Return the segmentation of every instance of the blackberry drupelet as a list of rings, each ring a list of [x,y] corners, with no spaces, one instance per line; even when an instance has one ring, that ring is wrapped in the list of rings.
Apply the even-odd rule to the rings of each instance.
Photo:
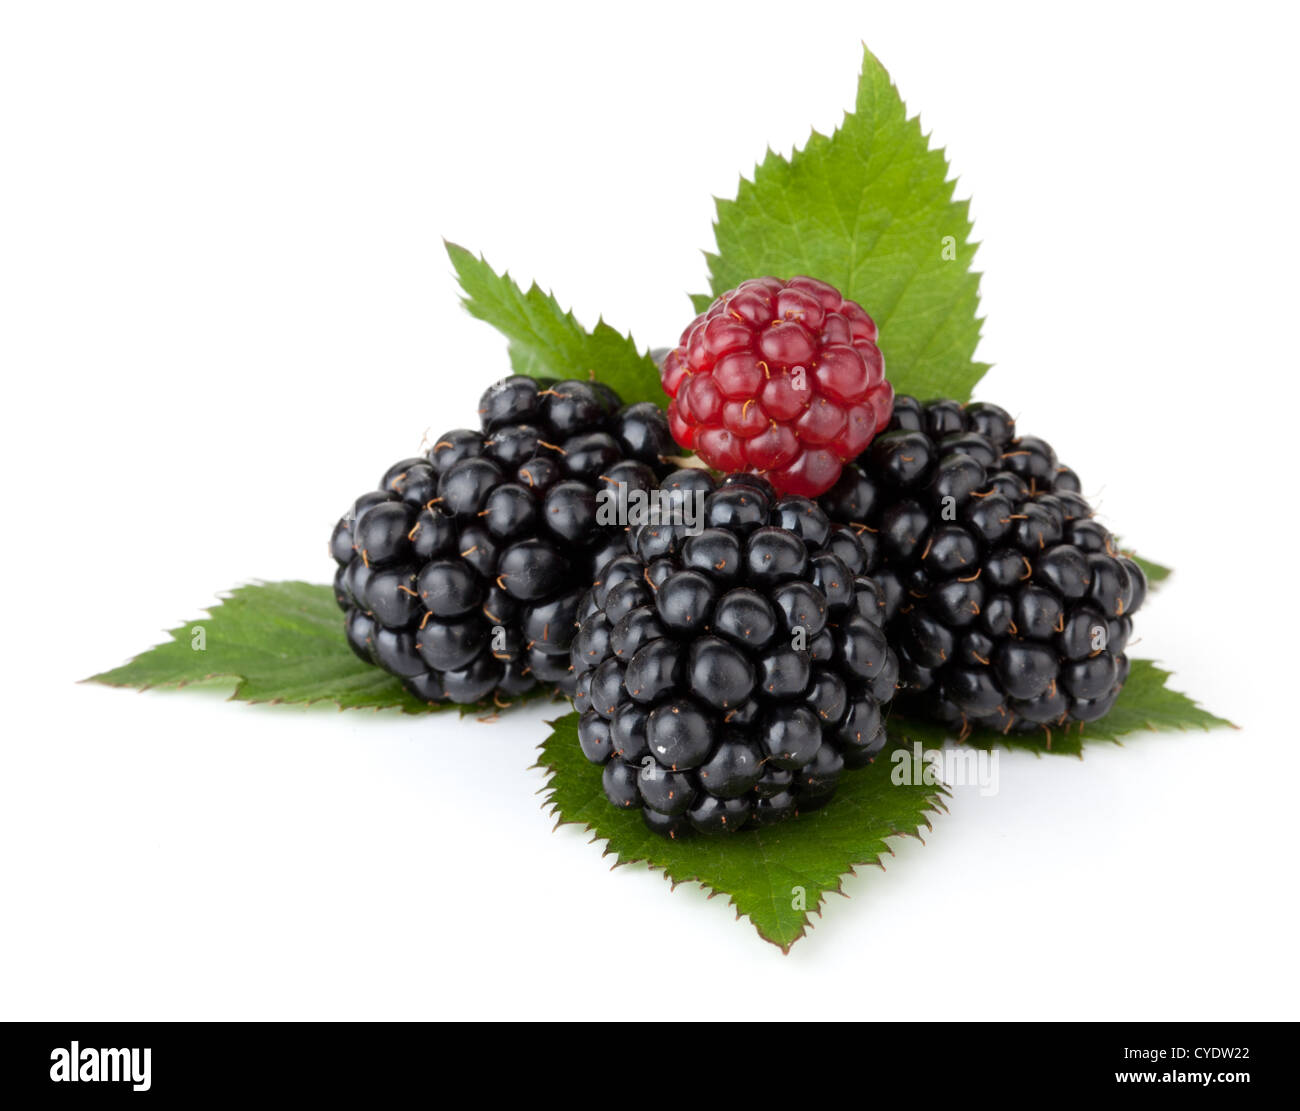
[[[940,400],[925,405],[901,395],[888,428],[819,501],[832,519],[853,526],[867,554],[866,570],[878,587],[881,612],[902,670],[898,705],[964,730],[975,725],[1011,732],[1050,731],[1053,726],[1097,720],[1112,708],[1130,671],[1125,649],[1147,588],[1144,574],[1094,518],[1074,472],[1060,464],[1051,446],[1039,438],[1018,436],[1012,418],[998,406]]]
[[[628,523],[627,552],[610,562],[579,605],[580,627],[572,646],[581,751],[602,768],[605,794],[619,808],[640,808],[649,828],[673,838],[693,830],[710,835],[775,823],[828,802],[843,769],[869,763],[887,742],[883,712],[897,684],[898,664],[886,641],[875,586],[862,577],[868,557],[854,528],[833,524],[814,501],[796,495],[778,499],[768,482],[754,475],[732,475],[719,484],[704,470],[685,469],[665,477],[656,502],[660,515]]]
[[[358,656],[397,676],[419,699],[471,703],[493,695],[508,697],[525,693],[541,681],[572,693],[569,653],[579,601],[604,563],[624,550],[623,525],[605,522],[597,495],[605,487],[650,491],[669,467],[663,460],[674,448],[663,413],[650,402],[625,406],[611,389],[596,382],[545,382],[517,375],[495,383],[480,401],[481,431],[459,429],[443,434],[424,457],[401,460],[382,477],[379,490],[361,495],[336,526],[329,546],[338,566],[334,584],[349,643]]]

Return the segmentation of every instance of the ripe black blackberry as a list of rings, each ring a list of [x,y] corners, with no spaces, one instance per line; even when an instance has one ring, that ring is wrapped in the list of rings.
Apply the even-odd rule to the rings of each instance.
[[[1005,732],[1028,732],[1101,718],[1113,706],[1130,671],[1125,649],[1132,631],[1131,619],[1146,595],[1145,575],[1094,518],[1074,472],[1060,464],[1051,446],[1035,437],[1018,436],[1012,418],[998,406],[941,400],[924,405],[904,395],[896,399],[891,425],[819,501],[833,520],[854,524],[868,556],[866,569],[879,587],[881,612],[901,665],[900,705],[963,730],[975,724]]]
[[[606,521],[597,497],[603,486],[649,491],[668,468],[663,458],[674,449],[663,413],[650,402],[625,406],[611,389],[596,382],[545,382],[517,375],[495,383],[480,401],[481,432],[458,428],[441,436],[425,457],[402,459],[383,476],[379,490],[361,496],[336,526],[329,546],[338,566],[334,585],[349,643],[358,656],[398,676],[419,699],[473,703],[495,693],[507,697],[524,693],[541,681],[572,692],[569,653],[579,601],[605,562],[623,550],[623,526]]]
[[[717,485],[705,470],[679,470],[663,480],[658,506],[677,513],[629,522],[626,553],[610,562],[579,607],[580,627],[572,647],[580,744],[589,761],[602,766],[605,791],[613,805],[641,809],[648,827],[672,838],[690,830],[719,834],[777,822],[828,802],[844,767],[868,764],[887,742],[882,710],[897,686],[898,664],[884,636],[875,589],[861,575],[868,559],[853,528],[834,525],[814,501],[794,495],[777,500],[769,484],[754,475],[733,475]]]

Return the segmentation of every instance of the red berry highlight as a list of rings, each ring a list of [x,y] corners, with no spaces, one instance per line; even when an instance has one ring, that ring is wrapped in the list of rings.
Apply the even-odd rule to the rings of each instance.
[[[725,472],[750,471],[764,475],[779,493],[816,497],[836,483],[845,462],[854,459],[890,421],[894,392],[886,380],[874,322],[864,309],[828,284],[806,276],[787,280],[755,278],[722,295],[683,332],[678,346],[666,357],[660,376],[670,401],[669,427],[679,446],[696,451],[709,466]]]

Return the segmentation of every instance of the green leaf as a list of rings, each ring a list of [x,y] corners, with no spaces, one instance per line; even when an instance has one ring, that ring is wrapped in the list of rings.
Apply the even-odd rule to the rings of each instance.
[[[1141,557],[1134,553],[1129,553],[1129,557],[1142,569],[1146,576],[1149,588],[1154,588],[1164,583],[1172,574],[1172,569]]]
[[[1197,729],[1208,730],[1221,727],[1236,728],[1232,723],[1205,710],[1187,696],[1167,686],[1172,674],[1148,660],[1133,659],[1129,677],[1114,708],[1099,721],[1025,734],[1002,734],[994,730],[975,729],[962,738],[964,744],[988,750],[996,746],[1062,755],[1081,755],[1085,743],[1103,741],[1121,743],[1124,738],[1145,732]],[[952,731],[928,722],[918,721],[895,714],[888,719],[891,740],[937,747],[954,736]]]
[[[344,638],[342,617],[329,586],[293,581],[240,586],[209,610],[208,615],[185,623],[170,632],[170,640],[133,658],[121,667],[93,676],[88,681],[139,688],[179,687],[208,680],[234,680],[233,700],[305,704],[330,700],[342,708],[396,708],[411,714],[456,708],[466,712],[482,712],[483,707],[448,703],[430,706],[408,693],[395,678],[355,657]]]
[[[570,312],[563,311],[553,296],[533,284],[525,293],[507,272],[499,275],[482,258],[449,241],[446,246],[464,294],[463,304],[472,315],[494,326],[508,338],[511,362],[516,373],[538,378],[583,379],[594,377],[614,389],[627,405],[647,400],[666,407],[668,400],[662,389],[658,369],[648,353],[640,350],[629,335],[623,335],[600,319],[592,332],[583,328]]]
[[[890,780],[894,764],[885,754],[869,767],[844,774],[833,801],[825,808],[766,830],[746,830],[726,839],[686,838],[672,842],[648,830],[638,812],[612,808],[601,788],[601,769],[587,762],[577,743],[577,713],[572,713],[552,723],[552,732],[542,746],[538,766],[548,771],[547,800],[561,824],[577,822],[609,842],[605,853],[617,855],[617,864],[641,862],[661,871],[674,883],[696,882],[715,893],[727,895],[739,914],[747,916],[761,936],[786,951],[808,930],[810,913],[819,912],[828,892],[842,892],[842,878],[860,865],[881,864],[881,856],[892,855],[887,838],[918,835],[931,826],[927,816],[941,809],[943,789],[935,785],[896,785]],[[801,887],[805,909],[797,906]]]
[[[789,160],[770,151],[749,180],[741,179],[736,200],[717,200],[716,253],[707,254],[714,296],[752,277],[771,275],[785,280],[800,273],[825,280],[862,305],[879,325],[887,375],[899,393],[966,400],[988,366],[972,361],[982,322],[977,316],[979,275],[971,269],[975,252],[967,201],[953,201],[954,185],[942,150],[932,149],[916,118],[908,119],[903,102],[880,62],[866,48],[855,109],[831,137],[814,132],[805,147]],[[712,298],[701,296],[694,301],[701,312]]]

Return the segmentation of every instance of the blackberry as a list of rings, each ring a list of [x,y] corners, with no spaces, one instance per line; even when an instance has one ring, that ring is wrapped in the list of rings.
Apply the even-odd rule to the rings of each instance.
[[[480,401],[481,430],[457,429],[442,435],[424,457],[404,459],[385,472],[378,489],[358,498],[334,529],[329,548],[339,567],[333,582],[348,642],[359,657],[397,676],[419,699],[473,703],[494,694],[507,697],[525,693],[541,682],[572,692],[569,653],[579,602],[604,563],[623,551],[623,526],[605,509],[603,491],[649,491],[669,468],[663,458],[674,449],[664,414],[650,402],[624,406],[614,391],[596,382],[545,382],[516,375],[490,386]]]
[[[746,826],[767,826],[828,802],[843,769],[870,763],[887,742],[883,710],[894,694],[899,666],[885,639],[876,586],[863,576],[869,558],[854,528],[833,523],[816,503],[799,495],[779,498],[759,476],[738,474],[717,483],[707,472],[691,468],[669,474],[642,518],[630,518],[626,552],[610,562],[579,605],[580,625],[571,647],[580,748],[590,761],[603,767],[604,792],[619,809],[640,808],[648,827],[667,836],[732,833]]]
[[[881,615],[902,669],[898,705],[963,730],[976,725],[1008,732],[1029,732],[1101,718],[1113,706],[1130,671],[1125,649],[1148,585],[1140,567],[1120,551],[1080,493],[1080,481],[1043,439],[1018,435],[1011,416],[995,405],[942,400],[923,405],[913,397],[899,396],[888,428],[819,501],[831,519],[853,527],[868,557],[864,569],[876,584]]]

